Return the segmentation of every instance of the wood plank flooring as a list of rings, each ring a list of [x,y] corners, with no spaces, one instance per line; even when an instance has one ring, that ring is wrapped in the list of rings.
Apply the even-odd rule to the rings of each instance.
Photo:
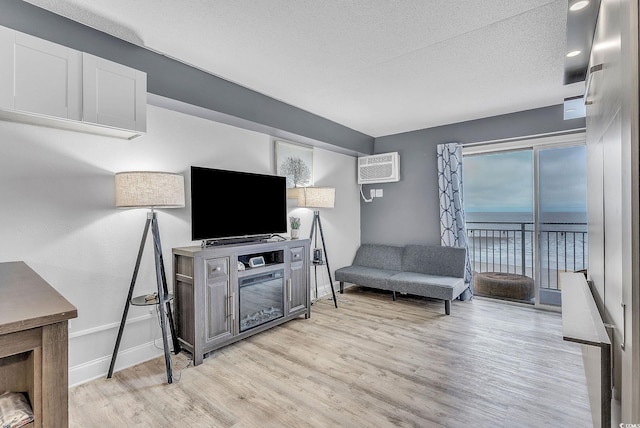
[[[162,357],[116,373],[111,380],[99,379],[70,389],[70,427],[399,427],[530,427],[591,426],[591,420],[579,345],[562,341],[561,314],[477,298],[469,302],[453,301],[451,316],[445,316],[443,302],[400,295],[395,303],[388,293],[352,287],[339,296],[339,308],[335,309],[331,300],[320,300],[313,305],[311,319],[300,318],[217,351],[197,367],[189,366],[186,354],[172,355],[175,381],[168,386]]]

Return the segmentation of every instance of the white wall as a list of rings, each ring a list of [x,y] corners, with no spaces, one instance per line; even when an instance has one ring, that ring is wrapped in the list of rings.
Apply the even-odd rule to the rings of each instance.
[[[114,207],[113,173],[126,170],[160,170],[185,174],[187,193],[187,208],[160,210],[158,216],[166,270],[171,289],[171,247],[198,244],[191,242],[188,171],[191,165],[273,174],[273,144],[269,136],[155,107],[148,106],[148,135],[130,141],[16,123],[0,122],[0,262],[23,260],[78,308],[78,318],[69,322],[69,382],[73,385],[106,375],[146,218],[146,210],[119,210]],[[358,191],[355,182],[355,158],[315,148],[314,161],[316,185],[336,186],[337,208],[321,213],[333,270],[350,263],[360,240]],[[131,307],[115,370],[135,364],[161,354],[162,343],[156,316],[145,307]],[[151,293],[155,287],[151,239],[149,235],[134,295]],[[311,210],[303,214],[303,234],[308,234],[311,221]]]
[[[323,230],[329,264],[333,276],[334,270],[350,264],[360,243],[360,196],[356,178],[356,158],[329,151],[315,148],[314,153],[314,185],[318,187],[336,187],[335,204],[334,209],[320,209],[320,218]],[[294,201],[289,207],[291,214],[301,218],[301,225],[300,236],[306,238],[310,236],[313,219],[313,210],[308,208],[297,208]],[[331,295],[331,290],[326,266],[321,266],[317,268],[318,286],[318,296]],[[311,267],[311,286],[312,298],[315,298],[315,268]],[[318,235],[317,240],[318,247],[321,247],[321,239]],[[334,288],[338,291],[338,284],[334,282]],[[315,248],[316,238],[310,247]]]

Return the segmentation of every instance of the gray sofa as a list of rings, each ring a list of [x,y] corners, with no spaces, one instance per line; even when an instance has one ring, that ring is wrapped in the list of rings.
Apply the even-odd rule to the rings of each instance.
[[[450,315],[451,301],[459,296],[468,286],[464,281],[466,252],[464,248],[418,245],[409,245],[402,247],[372,244],[363,244],[357,251],[352,265],[337,269],[335,273],[336,281],[340,281],[340,292],[344,293],[344,283],[346,282],[368,287],[392,291],[394,301],[398,292],[432,298],[443,299],[445,303],[445,314]]]

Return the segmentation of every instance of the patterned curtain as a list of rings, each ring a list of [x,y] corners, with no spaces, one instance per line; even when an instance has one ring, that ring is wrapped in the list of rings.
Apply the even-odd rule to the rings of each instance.
[[[439,144],[437,150],[438,175],[440,210],[441,236],[441,245],[445,246],[462,247],[467,249],[465,276],[465,281],[469,288],[460,295],[460,300],[469,300],[473,298],[472,274],[467,242],[467,238],[463,200],[463,167],[461,147],[457,143]]]

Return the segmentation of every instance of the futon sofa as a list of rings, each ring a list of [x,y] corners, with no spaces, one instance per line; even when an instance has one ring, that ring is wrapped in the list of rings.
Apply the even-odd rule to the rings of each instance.
[[[419,245],[408,245],[403,247],[373,244],[362,244],[357,251],[352,265],[340,268],[335,271],[335,279],[340,282],[340,293],[344,292],[344,282],[379,289],[392,291],[394,301],[397,292],[444,300],[446,316],[450,314],[452,300],[457,298],[468,286],[464,281],[466,253],[465,248]]]

